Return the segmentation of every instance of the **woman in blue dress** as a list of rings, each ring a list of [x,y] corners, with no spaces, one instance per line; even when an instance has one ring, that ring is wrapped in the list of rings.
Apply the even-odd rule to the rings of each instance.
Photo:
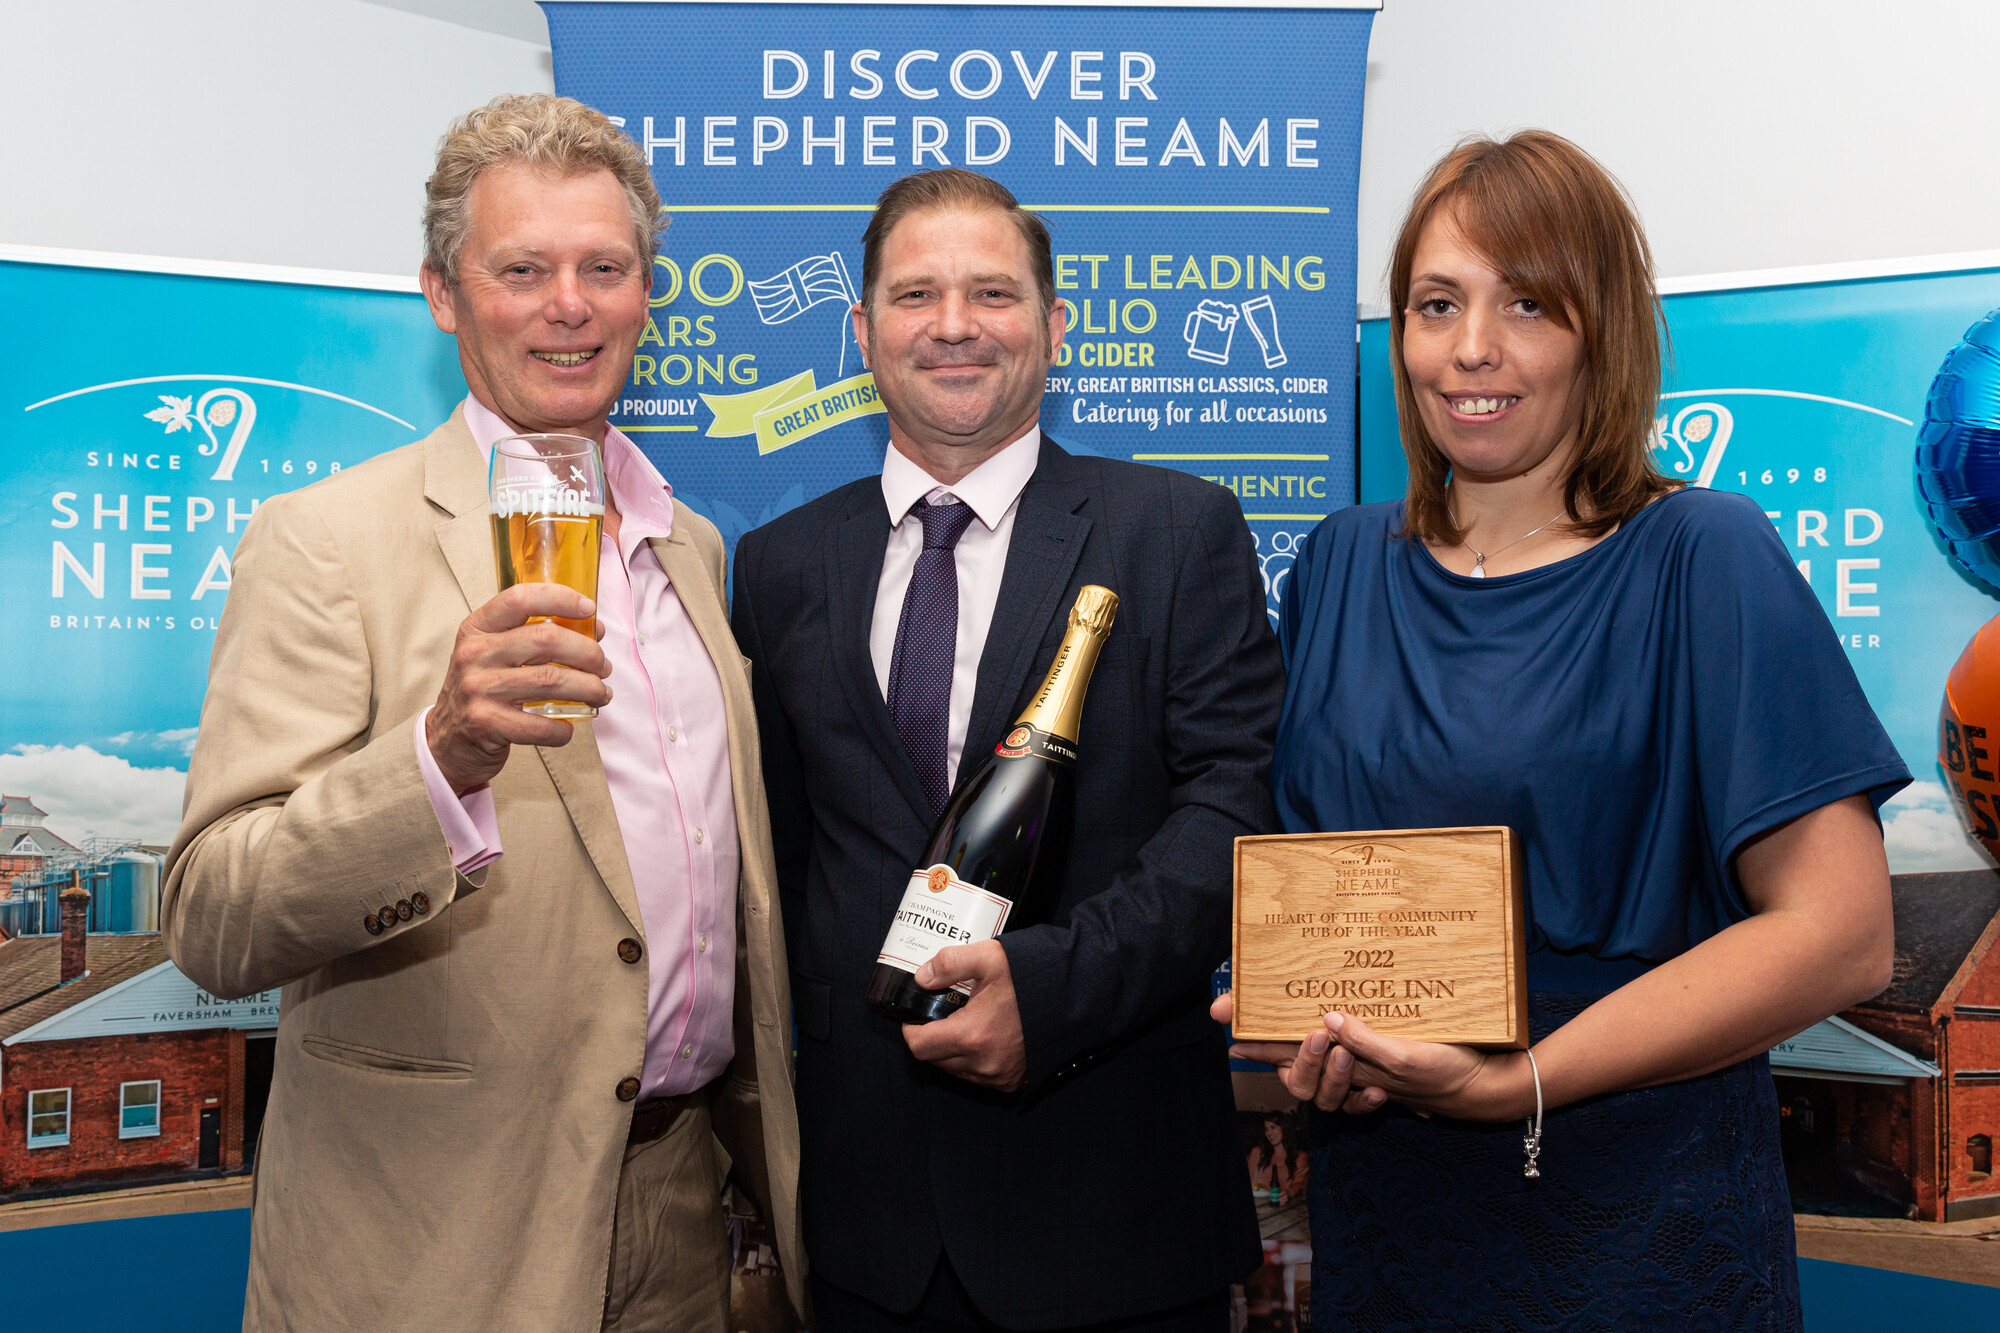
[[[1314,1329],[1799,1329],[1796,1258],[1767,1048],[1887,985],[1893,953],[1888,877],[1877,808],[1910,777],[1863,696],[1828,620],[1764,514],[1746,497],[1678,486],[1655,471],[1648,442],[1659,386],[1658,308],[1645,241],[1629,202],[1597,163],[1561,137],[1531,132],[1461,145],[1421,185],[1391,261],[1391,352],[1410,481],[1406,500],[1334,513],[1309,538],[1290,577],[1280,631],[1290,679],[1272,772],[1278,809],[1288,832],[1507,824],[1524,840],[1527,867],[1531,1052],[1492,1052],[1392,1038],[1337,1012],[1303,1047],[1238,1047],[1282,1066],[1293,1093],[1317,1102],[1310,1176]],[[1538,1087],[1546,1115],[1536,1163],[1523,1152]]]

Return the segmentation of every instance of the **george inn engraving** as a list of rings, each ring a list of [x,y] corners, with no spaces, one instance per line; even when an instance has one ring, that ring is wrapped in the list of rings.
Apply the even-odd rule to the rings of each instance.
[[[1507,1048],[1526,1045],[1522,860],[1519,840],[1504,827],[1261,836],[1237,839],[1233,974],[1237,1040],[1300,1040],[1334,1009],[1360,1017],[1381,1030],[1408,1037]]]

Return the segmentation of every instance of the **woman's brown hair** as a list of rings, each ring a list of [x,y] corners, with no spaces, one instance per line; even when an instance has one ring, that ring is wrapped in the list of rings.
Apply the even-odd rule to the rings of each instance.
[[[1530,129],[1500,142],[1483,136],[1464,141],[1436,165],[1421,183],[1398,235],[1390,271],[1390,351],[1401,439],[1410,470],[1402,535],[1455,546],[1464,537],[1448,505],[1449,462],[1424,428],[1403,360],[1402,340],[1417,246],[1432,219],[1449,215],[1464,242],[1481,253],[1512,289],[1539,302],[1549,319],[1578,334],[1582,352],[1582,406],[1577,447],[1565,478],[1564,502],[1572,531],[1594,537],[1606,534],[1677,483],[1660,474],[1653,461],[1649,441],[1660,387],[1663,328],[1649,249],[1634,209],[1619,184],[1590,155],[1559,135]]]

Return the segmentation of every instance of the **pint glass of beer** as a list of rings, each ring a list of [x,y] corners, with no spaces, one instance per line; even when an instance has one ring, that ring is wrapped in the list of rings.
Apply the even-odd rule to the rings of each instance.
[[[595,600],[597,593],[600,542],[605,502],[605,484],[599,447],[585,437],[556,434],[506,436],[495,443],[491,456],[490,481],[492,526],[499,585],[503,590],[518,583],[559,583]],[[522,703],[522,710],[555,719],[596,717],[596,707],[576,701],[539,700]],[[592,620],[534,616],[530,622],[550,620],[591,638],[595,636]]]

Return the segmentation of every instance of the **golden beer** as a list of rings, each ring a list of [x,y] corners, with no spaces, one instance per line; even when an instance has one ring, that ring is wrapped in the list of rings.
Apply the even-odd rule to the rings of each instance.
[[[493,462],[491,518],[498,582],[502,590],[520,583],[556,583],[596,600],[604,506],[601,467],[593,444],[576,436],[513,436],[496,444]],[[522,703],[522,710],[548,717],[568,719],[596,717],[597,708],[579,701],[535,700]],[[594,640],[595,627],[593,619],[537,616],[527,622],[551,621]]]
[[[500,587],[504,589],[518,583],[558,583],[595,599],[602,525],[602,506],[591,506],[595,511],[583,516],[519,513],[491,519]],[[545,700],[522,703],[523,710],[555,718],[595,717],[598,711],[593,706],[573,701]],[[595,640],[594,619],[532,616],[528,623],[551,621]]]

